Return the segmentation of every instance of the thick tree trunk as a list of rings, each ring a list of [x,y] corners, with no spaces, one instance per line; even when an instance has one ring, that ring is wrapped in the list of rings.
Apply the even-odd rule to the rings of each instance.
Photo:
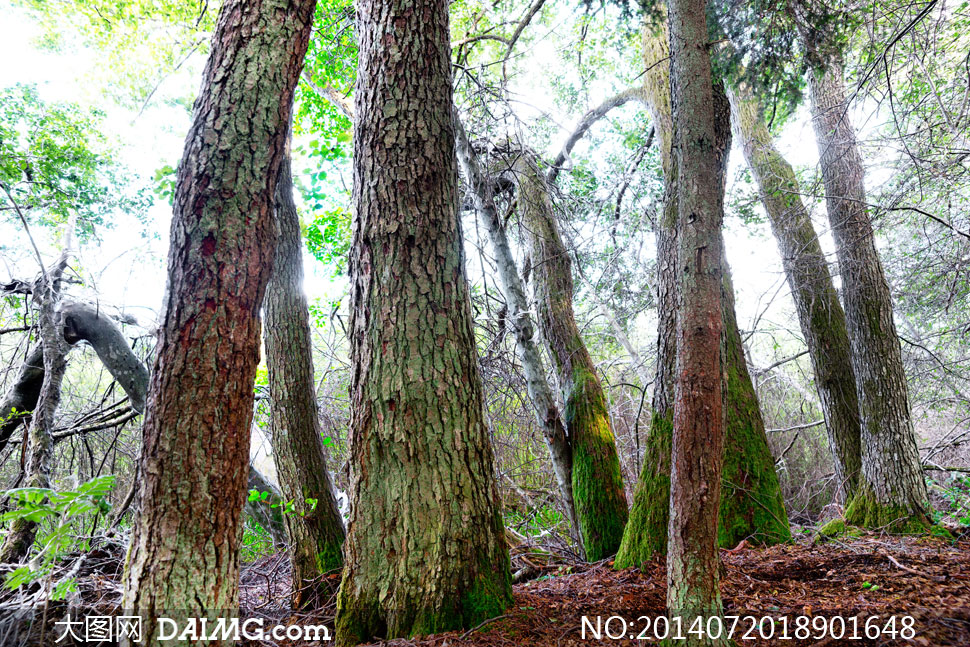
[[[565,403],[565,421],[572,453],[572,485],[576,511],[587,559],[596,561],[613,555],[619,546],[628,513],[620,466],[608,410],[608,403],[593,362],[576,324],[573,308],[573,281],[570,257],[562,240],[549,196],[548,186],[531,155],[524,153],[515,161],[514,170],[518,185],[517,202],[520,216],[527,234],[532,266],[531,273],[540,328],[558,375]]]
[[[517,354],[522,365],[528,393],[537,422],[542,430],[565,507],[577,539],[582,547],[581,527],[576,515],[572,486],[572,454],[567,432],[547,378],[539,349],[535,341],[535,332],[524,286],[512,253],[505,229],[495,207],[492,192],[487,178],[461,124],[456,118],[456,142],[459,161],[468,182],[475,207],[487,231],[495,256],[500,281],[509,312],[507,320],[515,338]]]
[[[293,572],[293,606],[297,608],[310,604],[325,603],[333,592],[321,579],[321,575],[338,570],[342,567],[342,549],[345,533],[327,467],[315,396],[308,307],[303,291],[303,271],[300,223],[293,197],[289,161],[285,159],[280,170],[276,193],[276,218],[279,235],[273,270],[264,298],[265,348],[269,383],[271,414],[271,440],[276,468],[284,501],[292,504],[285,517],[290,543],[289,551]]]
[[[443,0],[422,0],[405,6],[381,0],[361,0],[357,5],[360,52],[355,103],[353,237],[350,262],[352,310],[350,331],[353,372],[351,387],[351,518],[345,550],[345,571],[338,598],[336,629],[338,645],[351,645],[380,636],[389,638],[431,633],[468,626],[502,613],[511,600],[509,564],[494,472],[494,458],[486,426],[459,222],[447,3]]]
[[[147,642],[154,642],[157,615],[177,611],[197,615],[224,615],[238,606],[240,524],[246,491],[254,379],[259,354],[261,305],[275,247],[273,200],[279,167],[284,155],[293,93],[303,62],[316,0],[229,0],[221,9],[177,177],[168,268],[168,280],[144,432],[140,492],[141,514],[134,527],[124,579],[123,607],[143,615]]]
[[[741,142],[746,161],[758,185],[760,195],[781,254],[784,268],[815,374],[816,389],[821,403],[836,470],[840,498],[844,501],[856,491],[861,467],[859,409],[845,316],[811,219],[801,199],[798,181],[791,166],[776,149],[771,135],[762,118],[761,107],[750,87],[742,83],[727,89],[732,111],[732,125],[735,135]]]
[[[664,209],[657,232],[658,294],[658,349],[657,374],[654,384],[653,417],[640,477],[635,490],[633,507],[615,565],[620,568],[640,565],[659,553],[666,553],[669,518],[670,463],[676,354],[678,238],[678,165],[672,146],[674,136],[669,83],[669,47],[665,26],[645,29],[644,39],[645,75],[642,97],[651,115],[660,147],[665,181]],[[722,271],[722,314],[724,330],[725,418],[725,445],[717,543],[722,547],[733,547],[743,538],[767,544],[789,540],[790,531],[774,463],[767,440],[756,394],[748,372],[736,319],[730,272],[725,259]],[[722,186],[730,143],[730,129],[728,103],[719,83],[713,90],[717,160],[720,166]]]
[[[921,530],[928,523],[927,508],[928,496],[919,460],[909,402],[907,384],[894,320],[891,295],[875,244],[874,233],[867,207],[863,165],[849,118],[841,59],[827,43],[815,43],[809,35],[805,40],[813,66],[809,73],[809,94],[830,223],[835,240],[842,281],[846,317],[860,409],[862,460],[862,477],[858,491],[847,506],[846,519],[851,523],[868,527],[888,526],[897,531]]]
[[[722,333],[724,328],[722,311],[723,267],[721,228],[723,216],[723,154],[718,150],[705,0],[670,0],[669,11],[671,100],[678,170],[678,275],[679,299],[678,318],[667,567],[667,605],[670,615],[692,620],[695,615],[709,617],[723,613],[718,586],[718,522],[725,425]],[[691,636],[686,645],[730,644],[727,639]]]
[[[25,420],[27,415],[35,409],[40,395],[44,377],[44,357],[42,344],[36,344],[28,353],[14,382],[8,389],[0,406],[0,452],[4,449],[13,433]]]

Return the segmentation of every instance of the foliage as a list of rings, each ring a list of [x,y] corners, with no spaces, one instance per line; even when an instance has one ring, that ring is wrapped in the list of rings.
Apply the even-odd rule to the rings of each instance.
[[[5,493],[15,505],[14,509],[0,516],[0,523],[7,523],[19,520],[48,525],[51,529],[35,543],[36,554],[28,563],[8,573],[4,585],[12,590],[39,580],[52,574],[54,567],[61,557],[75,546],[75,523],[91,513],[108,514],[110,507],[106,499],[115,482],[115,475],[104,475],[93,479],[81,485],[75,490],[58,491],[48,488],[20,488],[9,490]],[[61,580],[54,588],[52,599],[61,599],[74,587],[70,580]]]
[[[4,191],[0,199],[0,211],[6,219],[16,218],[20,212],[30,221],[55,227],[77,214],[79,235],[90,235],[95,225],[110,225],[109,217],[116,209],[139,215],[147,205],[143,191],[131,190],[132,180],[114,161],[105,138],[99,134],[105,114],[95,111],[87,111],[74,104],[44,102],[34,86],[18,85],[0,91],[0,183]]]

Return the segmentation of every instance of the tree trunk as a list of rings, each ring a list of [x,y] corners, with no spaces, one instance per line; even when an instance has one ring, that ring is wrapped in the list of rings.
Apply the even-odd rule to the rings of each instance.
[[[50,477],[53,465],[53,431],[56,411],[61,399],[61,387],[66,370],[68,346],[62,336],[63,317],[58,306],[61,275],[68,262],[66,250],[53,270],[44,275],[40,294],[39,323],[44,368],[41,386],[25,441],[28,445],[25,488],[51,488]],[[13,521],[0,549],[0,563],[16,563],[26,557],[34,541],[38,523],[21,518]]]
[[[587,559],[596,562],[616,553],[629,515],[616,446],[608,411],[608,403],[593,362],[576,324],[573,308],[573,281],[570,257],[562,240],[549,196],[548,187],[531,154],[522,153],[515,162],[514,169],[518,185],[517,202],[520,216],[527,234],[532,266],[531,272],[540,327],[557,372],[565,403],[565,421],[572,453],[572,485],[576,511]]]
[[[246,491],[254,380],[259,354],[260,330],[259,313],[275,247],[273,199],[289,123],[293,93],[302,66],[316,0],[228,0],[221,9],[177,177],[168,268],[168,280],[144,432],[140,492],[141,514],[134,527],[124,579],[123,607],[143,615],[147,642],[155,642],[157,615],[176,610],[200,616],[226,614],[238,606],[240,524]]]
[[[646,27],[644,38],[645,75],[642,96],[653,121],[660,148],[665,182],[664,210],[657,231],[658,297],[658,348],[657,375],[654,382],[653,417],[640,477],[636,488],[630,518],[615,564],[618,568],[641,565],[657,554],[666,553],[669,521],[670,465],[676,355],[678,238],[678,162],[673,152],[674,135],[669,82],[669,46],[665,27]],[[732,547],[743,539],[768,544],[789,540],[790,531],[774,463],[768,444],[755,390],[748,372],[736,319],[730,271],[724,258],[722,294],[722,316],[724,329],[725,419],[725,445],[717,543],[722,547]],[[716,160],[720,165],[722,186],[730,143],[730,116],[723,90],[719,84],[713,88],[716,147]]]
[[[718,150],[705,0],[672,0],[669,6],[671,100],[678,171],[678,277],[679,297],[678,317],[667,568],[667,606],[670,614],[689,620],[694,616],[720,616],[723,610],[718,587],[718,519],[725,426],[724,393],[722,277],[723,153]],[[690,636],[686,645],[730,644],[727,639]]]
[[[517,354],[522,365],[528,393],[537,422],[542,430],[544,439],[549,450],[553,468],[568,517],[582,549],[581,527],[577,518],[572,487],[572,454],[567,432],[547,378],[539,349],[535,341],[535,333],[524,286],[512,253],[505,229],[495,207],[491,188],[461,124],[456,118],[456,142],[459,161],[470,187],[475,207],[487,231],[495,256],[500,281],[509,312],[507,318],[515,339]]]
[[[848,114],[841,57],[829,43],[813,41],[815,34],[802,33],[812,66],[809,72],[809,94],[830,223],[835,240],[842,281],[845,310],[860,410],[862,458],[862,476],[859,489],[846,508],[847,522],[867,527],[887,527],[902,532],[922,530],[928,522],[927,509],[928,496],[919,460],[909,402],[907,384],[893,316],[892,298],[875,244],[874,233],[867,207],[863,165]]]
[[[351,513],[336,620],[337,644],[352,645],[378,637],[390,638],[439,632],[469,626],[502,613],[511,600],[509,562],[499,504],[492,449],[486,428],[459,222],[447,3],[443,0],[424,0],[404,6],[381,0],[361,0],[357,5],[360,54],[355,102],[353,236],[350,259],[351,291]]]
[[[843,502],[855,492],[861,468],[859,409],[845,317],[814,227],[800,196],[800,189],[792,167],[779,153],[763,120],[761,107],[751,88],[743,83],[726,89],[731,105],[733,133],[741,142],[746,161],[755,179],[777,243],[815,375],[816,389],[820,399],[836,470],[840,498]]]
[[[264,334],[271,407],[271,444],[283,498],[288,505],[284,516],[289,536],[294,608],[325,603],[333,592],[320,575],[339,570],[343,564],[341,550],[345,533],[327,467],[315,396],[308,307],[303,291],[303,271],[300,223],[292,193],[293,189],[288,160],[284,160],[280,170],[276,193],[276,217],[279,236],[272,275],[267,287],[263,305],[266,329]]]

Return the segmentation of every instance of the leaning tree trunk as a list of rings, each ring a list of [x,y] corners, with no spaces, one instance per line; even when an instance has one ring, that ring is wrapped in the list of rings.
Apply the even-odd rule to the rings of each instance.
[[[649,71],[645,76],[642,96],[649,110],[660,146],[665,183],[664,210],[657,229],[658,297],[658,347],[657,376],[654,383],[653,417],[640,477],[636,487],[629,521],[615,564],[619,568],[640,565],[656,555],[666,553],[669,518],[670,470],[677,321],[678,196],[679,186],[678,163],[671,147],[674,137],[669,80],[669,47],[664,26],[655,31],[647,26],[644,39],[645,64]],[[724,259],[722,297],[725,354],[723,358],[725,379],[725,445],[719,513],[718,544],[729,548],[744,539],[767,544],[786,541],[791,537],[788,521],[757,398],[746,364],[734,306],[734,294],[728,266]],[[730,142],[728,103],[719,83],[713,90],[717,160],[720,164],[722,185]]]
[[[694,616],[721,616],[723,608],[718,587],[718,519],[725,426],[722,338],[723,327],[722,288],[723,153],[718,150],[705,0],[670,0],[669,12],[671,100],[678,171],[678,274],[679,300],[670,495],[670,514],[667,568],[667,608],[671,616],[684,618],[687,627]],[[729,639],[689,635],[685,645],[728,645]]]
[[[6,392],[0,406],[0,452],[5,448],[15,430],[25,421],[27,414],[35,409],[41,392],[44,374],[44,356],[42,344],[36,344],[28,353],[23,363],[16,379]]]
[[[524,286],[512,253],[505,229],[495,206],[491,187],[460,121],[456,118],[456,145],[460,164],[468,182],[475,208],[485,226],[495,255],[499,278],[509,311],[507,319],[515,339],[517,354],[520,360],[534,414],[543,434],[563,501],[577,540],[582,544],[581,527],[577,518],[572,486],[572,457],[570,443],[559,409],[548,381],[538,346]]]
[[[492,450],[486,427],[459,221],[447,1],[418,0],[405,9],[386,0],[361,0],[357,5],[360,50],[355,104],[353,234],[350,261],[351,287],[351,517],[345,549],[345,571],[338,598],[336,629],[338,645],[352,645],[375,638],[428,634],[468,626],[502,613],[511,600],[509,562],[500,513]]]
[[[284,500],[293,504],[284,515],[290,541],[289,553],[292,570],[292,600],[295,608],[323,605],[334,591],[320,576],[339,570],[343,564],[341,551],[345,533],[327,466],[315,396],[308,307],[303,291],[303,272],[300,224],[292,193],[293,189],[288,160],[284,160],[280,170],[276,193],[276,217],[279,235],[272,276],[267,286],[263,305],[266,329],[264,334],[271,409],[271,440],[278,478]]]
[[[39,299],[39,328],[43,353],[43,374],[42,383],[25,440],[28,445],[25,488],[49,488],[51,471],[53,466],[53,431],[56,411],[61,399],[61,387],[66,370],[68,346],[62,336],[63,316],[58,307],[61,276],[67,264],[67,250],[61,258],[52,270],[44,274]],[[33,543],[38,523],[22,518],[13,521],[0,549],[0,562],[9,563],[19,562],[27,555]]]
[[[726,89],[731,104],[733,133],[741,142],[746,161],[755,179],[777,243],[815,375],[816,390],[819,396],[833,454],[840,497],[844,502],[856,491],[861,467],[859,409],[845,316],[811,219],[801,199],[798,181],[791,166],[778,151],[763,120],[761,106],[750,87],[742,82]]]
[[[246,489],[254,379],[259,356],[260,328],[259,313],[275,247],[273,199],[289,123],[293,93],[303,64],[316,0],[228,0],[221,9],[177,177],[168,268],[168,282],[151,385],[141,464],[140,515],[133,530],[124,579],[123,606],[145,617],[147,642],[155,641],[158,615],[177,610],[191,615],[224,614],[238,607],[240,524]]]
[[[573,308],[573,278],[570,258],[562,239],[552,206],[546,181],[530,154],[522,153],[513,165],[518,185],[517,206],[527,235],[536,308],[541,331],[558,375],[565,402],[564,420],[569,436],[572,458],[572,484],[575,507],[587,560],[596,561],[613,555],[619,546],[628,514],[627,504],[616,446],[608,409],[608,402],[591,357],[576,323]]]
[[[847,505],[846,521],[866,527],[885,527],[902,532],[922,530],[929,521],[927,510],[928,496],[918,454],[900,346],[895,327],[891,295],[875,243],[874,232],[866,201],[863,164],[849,118],[841,58],[831,44],[813,42],[813,35],[805,32],[806,49],[810,52],[809,93],[829,217],[841,273],[846,317],[860,410],[862,459],[862,476],[858,492]]]

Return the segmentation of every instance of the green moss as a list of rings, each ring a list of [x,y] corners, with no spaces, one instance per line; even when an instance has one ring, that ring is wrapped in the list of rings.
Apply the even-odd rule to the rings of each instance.
[[[720,547],[733,547],[746,538],[749,542],[768,545],[791,540],[791,532],[772,455],[767,440],[756,394],[746,367],[740,338],[733,319],[733,305],[725,307],[725,318],[727,343],[726,368],[727,375],[725,397],[726,427],[718,539]],[[724,290],[733,290],[728,282]]]
[[[565,414],[565,422],[571,436],[573,465],[572,482],[575,505],[587,561],[597,561],[613,555],[619,547],[628,514],[626,499],[614,437],[611,427],[604,394],[597,378],[580,367],[574,371],[572,388],[567,399]]]
[[[846,530],[845,520],[841,518],[834,518],[817,530],[817,535],[824,538],[832,538],[844,534]]]
[[[318,571],[323,574],[335,571],[339,571],[342,567],[342,543],[336,542],[328,542],[318,546],[319,550],[316,556]]]
[[[862,486],[846,507],[845,515],[846,523],[869,529],[880,529],[897,534],[921,534],[928,531],[930,527],[930,521],[922,511],[914,511],[904,506],[878,503],[875,496],[869,488]]]
[[[646,445],[640,476],[635,489],[632,509],[615,561],[615,568],[640,567],[657,555],[665,553],[669,515],[670,469],[672,442],[672,421],[670,417],[654,413]]]

